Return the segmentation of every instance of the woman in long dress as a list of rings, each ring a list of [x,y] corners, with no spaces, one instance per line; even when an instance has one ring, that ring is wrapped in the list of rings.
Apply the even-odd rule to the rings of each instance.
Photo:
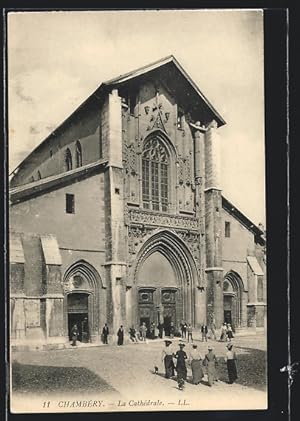
[[[174,376],[175,375],[174,371],[173,352],[172,347],[170,346],[172,343],[173,342],[169,340],[165,340],[165,346],[162,352],[162,360],[164,364],[165,370],[165,376],[166,378],[170,378]]]
[[[202,362],[202,358],[200,352],[197,348],[197,344],[193,344],[193,348],[190,354],[191,368],[192,372],[193,384],[194,384],[198,385],[201,381],[203,377]]]
[[[227,350],[225,360],[227,363],[228,376],[229,380],[229,384],[231,384],[235,382],[235,379],[236,381],[238,377],[237,374],[237,368],[236,361],[237,359],[235,351],[233,349],[233,344],[229,343],[227,346]]]
[[[206,368],[207,369],[208,381],[209,386],[212,386],[214,382],[218,380],[216,370],[217,358],[213,351],[213,348],[210,346],[208,346],[208,352],[205,356],[204,361],[203,359],[203,364]]]
[[[117,333],[118,338],[117,345],[123,345],[124,339],[124,332],[123,325],[121,325]]]
[[[187,377],[187,372],[186,363],[187,355],[185,351],[183,349],[186,345],[181,343],[179,344],[180,350],[176,351],[175,357],[177,361],[176,367],[177,375],[177,380],[179,389],[183,389],[185,381]]]

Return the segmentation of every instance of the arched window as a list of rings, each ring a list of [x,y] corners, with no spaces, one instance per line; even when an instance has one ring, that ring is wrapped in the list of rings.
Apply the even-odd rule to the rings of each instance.
[[[76,167],[81,167],[82,165],[82,150],[81,145],[79,141],[77,141],[76,144]]]
[[[72,156],[69,148],[68,147],[65,153],[65,167],[66,171],[68,171],[72,169]]]
[[[143,208],[166,212],[168,211],[169,193],[169,189],[168,185],[169,179],[169,157],[166,148],[158,137],[152,137],[145,142],[142,155],[142,188]]]

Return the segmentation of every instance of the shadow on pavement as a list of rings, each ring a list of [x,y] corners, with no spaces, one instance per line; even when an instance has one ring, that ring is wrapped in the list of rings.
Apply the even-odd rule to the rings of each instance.
[[[237,372],[238,378],[235,383],[256,389],[261,391],[265,391],[267,387],[267,356],[266,351],[262,350],[239,346],[235,346],[235,350],[237,355]],[[224,361],[219,363],[217,370],[219,380],[228,383],[228,378],[227,365]]]
[[[48,366],[21,364],[17,362],[12,362],[12,390],[19,393],[32,393],[37,394],[54,393],[56,394],[61,392],[68,393],[93,393],[114,392],[118,393],[116,389],[115,389],[100,377],[88,369],[83,367],[64,367]]]

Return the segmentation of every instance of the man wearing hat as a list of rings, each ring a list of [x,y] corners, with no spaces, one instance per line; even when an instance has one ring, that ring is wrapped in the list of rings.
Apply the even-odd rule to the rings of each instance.
[[[180,390],[182,390],[184,386],[185,381],[187,377],[187,372],[186,363],[187,355],[185,351],[182,349],[186,346],[185,345],[184,343],[179,343],[179,345],[180,349],[176,352],[175,357],[177,361],[176,367],[177,375],[178,386]]]
[[[172,341],[170,340],[165,340],[165,346],[163,350],[162,351],[162,362],[164,363],[165,369],[165,376],[166,378],[170,378],[174,376],[175,375],[174,371],[173,352],[171,345],[172,345]]]
[[[215,381],[218,381],[216,369],[217,362],[217,358],[214,352],[213,353],[213,348],[212,346],[208,346],[208,353],[206,354],[204,359],[203,364],[206,368],[207,369],[208,381],[209,386],[212,386]]]

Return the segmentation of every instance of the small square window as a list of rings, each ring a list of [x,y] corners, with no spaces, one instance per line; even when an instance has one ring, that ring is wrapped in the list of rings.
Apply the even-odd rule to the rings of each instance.
[[[229,238],[230,236],[230,222],[227,222],[226,220],[225,225],[225,237]]]
[[[119,188],[115,188],[115,194],[119,195],[120,193],[120,189]]]
[[[66,194],[66,213],[74,214],[75,212],[75,199],[74,194]]]

